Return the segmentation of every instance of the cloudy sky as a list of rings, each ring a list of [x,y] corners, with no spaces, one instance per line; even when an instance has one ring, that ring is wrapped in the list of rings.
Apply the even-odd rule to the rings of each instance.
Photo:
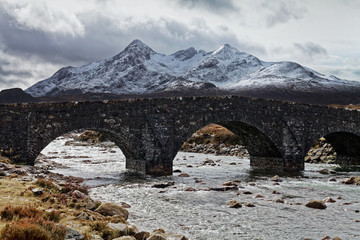
[[[62,66],[79,66],[92,61],[110,57],[120,52],[134,39],[139,39],[160,53],[168,54],[190,47],[211,51],[226,43],[266,61],[281,61],[286,60],[295,61],[327,75],[335,75],[341,78],[360,81],[360,0],[181,0],[29,0],[0,0],[0,90],[13,87],[20,87],[25,89],[38,81],[49,77]]]

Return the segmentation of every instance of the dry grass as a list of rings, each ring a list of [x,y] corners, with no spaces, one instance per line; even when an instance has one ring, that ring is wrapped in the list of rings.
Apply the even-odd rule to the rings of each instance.
[[[9,223],[0,231],[0,235],[1,239],[6,240],[63,240],[65,237],[66,231],[65,227],[57,225],[53,222],[45,220],[41,218],[29,218],[18,221]]]
[[[182,148],[182,149],[186,149],[189,145],[193,143],[198,144],[213,144],[218,145],[222,143],[223,143],[227,146],[234,145],[241,145],[242,143],[239,138],[230,131],[227,129],[219,125],[215,124],[210,124],[195,132],[184,144]]]
[[[355,105],[352,104],[348,105],[329,105],[330,107],[341,108],[356,110],[360,110],[360,105]]]
[[[0,215],[2,220],[10,221],[14,219],[31,218],[42,216],[42,212],[34,207],[32,206],[22,207],[24,206],[7,206],[2,210],[0,211]]]
[[[27,232],[23,229],[28,225],[23,222],[27,219],[39,219],[45,222],[47,221],[55,223],[59,222],[64,223],[74,221],[74,217],[70,214],[61,215],[62,212],[72,213],[74,210],[60,203],[55,204],[50,200],[59,198],[65,194],[62,194],[53,192],[48,201],[42,201],[42,197],[35,197],[30,190],[39,185],[34,185],[28,182],[22,182],[15,178],[14,179],[4,178],[0,178],[0,230],[6,232],[3,234],[10,234],[7,238],[0,238],[1,239],[24,239],[20,237],[26,236]],[[9,228],[20,232],[24,235],[17,235],[13,238],[9,237],[12,231],[5,231],[5,229]],[[29,227],[40,233],[39,227],[31,225]],[[20,220],[24,220],[20,225],[12,224]],[[56,211],[52,208],[56,208],[59,207],[61,211]],[[45,185],[51,186],[48,181]],[[44,211],[50,209],[52,211]],[[78,224],[75,220],[74,224]],[[28,240],[32,238],[24,238]],[[47,238],[50,239],[57,239],[55,238]]]

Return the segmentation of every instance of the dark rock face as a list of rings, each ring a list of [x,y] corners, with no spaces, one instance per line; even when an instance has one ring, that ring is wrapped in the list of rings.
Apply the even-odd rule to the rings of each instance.
[[[320,136],[324,136],[338,153],[337,157],[343,162],[360,163],[360,111],[352,111],[322,106],[300,104],[261,100],[239,97],[224,96],[220,97],[190,97],[84,102],[42,103],[0,105],[0,153],[7,156],[15,161],[33,164],[36,158],[45,146],[57,137],[69,132],[79,129],[95,130],[103,134],[105,138],[114,142],[123,152],[126,157],[126,167],[137,171],[154,175],[172,175],[172,161],[182,145],[194,132],[212,123],[219,124],[238,136],[250,155],[250,163],[252,167],[260,169],[269,169],[281,171],[298,171],[304,169],[304,159],[307,153]]]
[[[10,89],[2,90],[0,93],[0,103],[16,103],[31,102],[35,102],[38,101],[29,94],[25,93],[22,89],[18,88],[14,88]]]

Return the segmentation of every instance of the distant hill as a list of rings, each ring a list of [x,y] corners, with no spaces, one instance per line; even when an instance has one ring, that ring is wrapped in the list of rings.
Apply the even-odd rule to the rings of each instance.
[[[22,89],[18,88],[14,88],[10,89],[2,90],[0,93],[0,103],[15,103],[30,102],[34,102],[38,100],[36,99],[29,94],[24,92]]]

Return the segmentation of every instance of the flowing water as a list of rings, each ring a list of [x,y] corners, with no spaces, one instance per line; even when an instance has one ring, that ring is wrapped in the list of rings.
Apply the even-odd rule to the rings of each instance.
[[[141,230],[152,231],[157,228],[164,228],[166,232],[180,233],[192,239],[321,239],[326,236],[337,237],[344,239],[360,239],[360,186],[346,185],[340,182],[351,176],[360,175],[354,172],[322,175],[316,171],[324,168],[331,169],[336,165],[316,164],[306,164],[305,169],[300,176],[281,176],[282,181],[277,186],[270,179],[273,175],[256,174],[251,171],[248,159],[240,159],[236,157],[179,152],[174,161],[174,168],[190,175],[190,177],[180,177],[178,172],[169,177],[138,179],[125,171],[125,159],[120,150],[111,143],[104,142],[102,146],[65,145],[69,138],[60,137],[44,149],[37,165],[46,167],[53,166],[49,170],[62,174],[83,177],[87,185],[91,186],[90,196],[95,200],[117,203],[125,202],[131,205],[129,218],[128,222],[137,226]],[[335,203],[326,203],[327,207],[324,211],[305,207],[306,203],[310,200],[316,199],[320,200],[328,197],[334,198]],[[239,189],[235,191],[209,191],[209,188],[220,188],[225,181],[236,180],[240,181]],[[226,205],[231,199],[243,203],[253,203],[255,207],[230,208]],[[151,187],[156,183],[166,183],[174,181],[174,185],[162,189]],[[211,165],[202,163],[207,159],[213,160],[216,164]],[[281,198],[283,203],[275,202]],[[243,194],[247,191],[252,194]]]

